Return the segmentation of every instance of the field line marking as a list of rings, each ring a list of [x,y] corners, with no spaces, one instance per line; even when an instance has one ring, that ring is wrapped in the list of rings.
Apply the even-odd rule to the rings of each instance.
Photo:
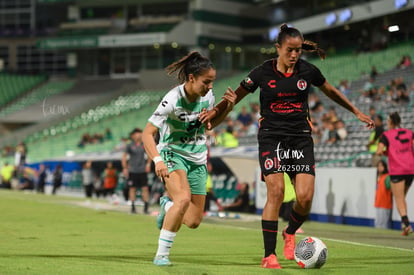
[[[321,239],[341,243],[354,245],[367,247],[378,248],[388,249],[401,251],[406,252],[414,252],[414,247],[413,249],[403,248],[394,247],[377,245],[370,244],[357,242],[329,238],[321,237]],[[227,225],[213,224],[209,224],[212,225],[219,225],[219,226],[235,228],[241,230],[250,230],[257,231],[257,229],[241,227],[237,226]],[[296,235],[301,235],[306,236],[306,234],[298,234]]]
[[[355,245],[360,246],[378,248],[383,248],[388,249],[401,251],[408,252],[414,252],[414,248],[412,249],[401,248],[395,247],[386,246],[369,244],[357,242],[343,240],[327,238],[324,238],[322,239],[327,240],[340,243]]]

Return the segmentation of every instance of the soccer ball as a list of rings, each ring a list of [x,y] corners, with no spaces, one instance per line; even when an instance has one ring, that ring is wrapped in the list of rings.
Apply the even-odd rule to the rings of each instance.
[[[306,237],[300,241],[296,244],[294,256],[295,256],[295,260],[300,267],[308,269],[311,268],[319,268],[323,266],[327,260],[328,252],[326,245],[319,239],[315,237]]]

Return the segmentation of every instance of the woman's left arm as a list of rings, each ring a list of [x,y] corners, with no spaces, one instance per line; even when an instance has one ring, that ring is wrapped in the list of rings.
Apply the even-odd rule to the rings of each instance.
[[[366,127],[370,129],[373,129],[375,125],[373,120],[367,115],[363,113],[355,106],[337,89],[333,86],[327,81],[325,81],[323,85],[318,87],[322,92],[335,102],[337,103],[346,109],[355,114],[355,115],[361,122],[366,123]]]

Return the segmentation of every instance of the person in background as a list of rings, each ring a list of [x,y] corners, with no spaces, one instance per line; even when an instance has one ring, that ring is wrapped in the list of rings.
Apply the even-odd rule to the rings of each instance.
[[[18,187],[19,190],[34,190],[35,186],[34,181],[35,183],[36,172],[35,170],[29,167],[22,167],[20,171],[22,172],[22,175],[19,186]]]
[[[338,139],[338,140],[342,141],[345,140],[348,134],[348,133],[345,126],[344,122],[341,118],[334,123],[335,124],[335,128]]]
[[[38,175],[37,188],[37,192],[39,193],[43,193],[45,192],[45,188],[47,175],[46,167],[44,164],[40,164],[39,167]]]
[[[241,82],[235,92],[237,96],[236,103],[249,94],[260,88],[260,108],[261,116],[258,137],[260,166],[265,179],[267,191],[267,198],[262,215],[262,226],[264,253],[261,264],[263,268],[281,269],[276,254],[276,248],[279,212],[284,196],[284,171],[290,170],[289,175],[295,183],[296,200],[290,214],[288,226],[283,230],[282,235],[284,239],[284,257],[289,260],[294,260],[295,240],[295,232],[305,221],[311,209],[315,183],[315,163],[308,104],[308,96],[312,85],[317,87],[332,100],[354,114],[361,122],[366,123],[368,128],[374,127],[374,122],[349,101],[341,92],[328,82],[316,66],[300,58],[302,50],[317,52],[321,58],[325,57],[324,51],[319,48],[316,43],[304,40],[302,32],[283,23],[280,29],[276,44],[278,57],[266,61],[252,70]],[[200,120],[205,123],[227,112],[228,102],[224,99],[215,106],[213,110],[201,115]],[[292,171],[294,167],[304,167],[299,170]],[[234,91],[228,88],[229,93]]]
[[[238,139],[237,135],[237,131],[234,130],[234,125],[233,120],[229,119],[228,119],[226,128],[222,130],[222,133],[218,134],[216,141],[216,146],[221,146],[227,148],[233,148],[238,147],[239,142]]]
[[[244,182],[239,184],[239,189],[240,191],[238,195],[231,204],[223,206],[223,210],[226,211],[244,212],[247,213],[251,212],[250,209],[250,203],[249,188],[249,184]]]
[[[402,235],[407,236],[413,232],[412,227],[408,218],[406,196],[414,178],[414,131],[400,127],[401,119],[398,112],[394,112],[389,115],[387,122],[388,130],[383,133],[378,144],[377,153],[380,156],[385,155],[388,157],[389,173],[391,181],[391,190],[399,213],[401,217],[402,227]]]
[[[211,178],[212,165],[210,161],[207,161],[207,167],[208,175],[206,183],[206,200],[204,210],[206,212],[210,211],[211,201],[214,201],[216,204],[219,212],[223,210],[223,208],[220,202],[216,196],[215,197],[214,191],[212,177]]]
[[[15,164],[19,169],[26,164],[26,159],[28,151],[27,148],[26,144],[23,142],[19,142],[15,150]]]
[[[378,161],[380,161],[381,157],[376,154],[378,146],[379,141],[384,131],[383,123],[383,119],[381,115],[377,114],[374,114],[374,118],[375,126],[374,130],[371,133],[369,137],[369,141],[367,145],[368,150],[372,155],[371,162],[371,166],[376,168]]]
[[[55,195],[58,189],[62,186],[63,180],[63,169],[61,164],[57,164],[53,173],[53,185],[52,194]]]
[[[1,183],[0,188],[12,189],[11,188],[11,180],[13,175],[14,167],[7,162],[5,162],[2,168],[0,173],[1,175]]]
[[[376,212],[375,227],[378,228],[386,228],[384,229],[390,228],[391,224],[392,205],[393,207],[391,188],[390,179],[386,162],[384,160],[380,160],[377,164],[377,178],[376,187],[375,200],[374,207],[376,208]]]
[[[137,189],[139,188],[141,189],[142,199],[144,202],[144,214],[149,214],[148,207],[149,209],[149,202],[150,196],[148,184],[148,174],[151,170],[151,160],[147,156],[142,139],[142,130],[139,128],[134,128],[130,134],[131,142],[127,146],[122,157],[122,164],[124,176],[126,177],[129,191],[129,198],[131,202],[131,213],[135,214],[136,212],[135,204]]]
[[[94,180],[94,173],[92,169],[92,161],[86,161],[83,166],[82,172],[82,181],[85,193],[85,195],[87,199],[91,199],[92,197],[94,186],[93,184]]]
[[[118,178],[118,172],[114,166],[113,168],[113,163],[111,162],[107,162],[107,165],[102,175],[103,181],[103,196],[106,197],[106,195],[114,195],[115,191],[116,186],[117,188]]]

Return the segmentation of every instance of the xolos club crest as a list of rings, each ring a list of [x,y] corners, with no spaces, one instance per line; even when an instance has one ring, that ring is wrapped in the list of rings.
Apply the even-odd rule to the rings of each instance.
[[[299,80],[298,80],[297,84],[297,88],[302,91],[304,91],[307,87],[307,82],[305,80],[301,79]]]

